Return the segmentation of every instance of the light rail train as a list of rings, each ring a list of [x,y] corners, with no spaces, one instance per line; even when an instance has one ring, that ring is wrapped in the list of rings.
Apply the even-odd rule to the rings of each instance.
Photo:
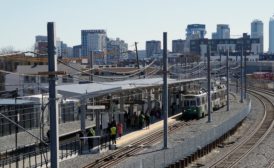
[[[202,89],[203,90],[195,91],[189,91],[182,95],[182,107],[183,105],[182,115],[183,119],[189,120],[190,119],[197,119],[205,117],[208,113],[208,107],[207,109],[208,104],[207,99],[208,98],[206,90]],[[214,111],[219,109],[225,106],[226,104],[226,97],[227,99],[226,92],[226,86],[222,84],[216,84],[211,91],[211,111]]]

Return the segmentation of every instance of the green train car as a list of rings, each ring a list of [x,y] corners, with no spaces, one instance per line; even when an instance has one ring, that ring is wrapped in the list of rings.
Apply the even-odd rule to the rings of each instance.
[[[208,106],[207,99],[207,92],[203,90],[204,91],[192,92],[187,93],[183,95],[182,96],[182,107],[183,105],[182,115],[183,119],[188,120],[193,119],[197,119],[205,117],[208,113],[207,104]],[[219,109],[225,106],[226,104],[226,89],[225,85],[218,85],[214,87],[214,88],[211,92],[211,111],[214,111]]]

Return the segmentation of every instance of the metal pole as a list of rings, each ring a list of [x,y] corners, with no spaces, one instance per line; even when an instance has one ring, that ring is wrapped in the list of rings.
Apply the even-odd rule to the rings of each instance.
[[[140,69],[139,63],[139,59],[137,46],[137,42],[135,42],[135,48],[136,56],[137,68]]]
[[[93,72],[92,74],[93,70],[92,71],[93,68],[94,60],[93,56],[94,57],[93,51],[91,51],[90,54],[90,67],[91,71],[89,71],[90,73],[90,82],[93,82]]]
[[[229,48],[228,51],[226,61],[226,73],[227,83],[226,81],[227,93],[226,92],[227,95],[227,111],[229,111],[229,59],[228,61],[229,57]]]
[[[236,53],[236,64],[238,67],[238,54],[240,53]]]
[[[219,75],[220,81],[221,83],[221,71],[222,65],[221,58],[222,60],[221,55],[221,54],[219,50],[220,49],[217,49],[220,57],[220,68],[219,73],[220,77]]]
[[[243,43],[242,46],[242,52],[240,60],[240,79],[241,93],[241,97],[240,102],[243,103]]]
[[[245,52],[247,51],[244,51],[244,89],[245,87],[244,95],[244,99],[246,99],[247,91],[247,80],[246,76],[247,72],[247,64],[246,66],[247,62],[247,57],[246,59],[247,56]]]
[[[50,121],[50,137],[51,163],[51,167],[56,168],[60,167],[59,166],[58,160],[59,156],[58,151],[59,153],[59,147],[58,126],[58,109],[56,101],[56,75],[49,75],[49,101]],[[53,22],[48,22],[47,26],[48,40],[48,71],[52,73],[53,73],[58,70],[57,69],[57,56],[55,50],[56,43],[55,38],[55,23]]]
[[[18,128],[19,114],[17,108],[17,99],[15,96],[15,110],[16,114],[15,123],[16,121],[15,130],[16,128],[15,132],[16,130],[15,135],[15,147],[17,152],[18,142]],[[18,168],[19,167],[18,160],[19,155],[17,156],[16,157],[16,168]]]
[[[80,103],[80,122],[81,132],[82,132],[84,137],[86,137],[86,125],[85,121],[86,117],[87,105],[87,89],[86,91],[86,95],[84,96],[82,96]],[[84,144],[86,144],[86,139],[82,140],[84,141]]]
[[[239,80],[237,76],[236,81],[236,93],[238,93],[238,81],[239,83],[238,79]]]
[[[162,148],[167,149],[168,147],[168,128],[168,122],[167,124],[168,116],[168,92],[167,75],[167,32],[164,32],[163,35],[163,101],[162,99],[163,103],[164,123],[164,147]]]
[[[17,144],[18,140],[17,140],[18,126],[17,127],[18,121],[18,117],[17,104],[17,98],[15,98],[15,110],[16,114],[15,123],[16,121],[15,130],[15,147],[17,150]]]
[[[44,135],[44,109],[45,111],[44,106],[43,91],[41,92],[42,100],[42,106],[41,111],[42,109],[42,118],[40,122],[42,123],[40,123],[41,131],[41,135],[40,139],[43,139]]]
[[[210,67],[211,69],[210,63],[211,47],[209,43],[209,39],[208,41],[208,45],[207,60],[207,73],[208,77],[207,82],[208,82],[207,87],[208,85],[207,91],[208,89],[208,96],[207,94],[208,98],[208,122],[210,123],[212,121],[211,116],[211,78]]]

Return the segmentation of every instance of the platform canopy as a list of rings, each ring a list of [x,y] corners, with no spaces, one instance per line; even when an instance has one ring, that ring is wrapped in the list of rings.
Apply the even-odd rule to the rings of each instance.
[[[162,85],[164,79],[160,78],[144,78],[142,79],[126,80],[122,81],[106,82],[98,82],[82,84],[58,85],[56,88],[59,94],[63,95],[66,98],[70,98],[74,97],[75,98],[83,96],[86,96],[90,98],[95,97],[106,94],[110,94],[114,92],[116,92],[138,88],[142,88]],[[168,83],[171,84],[189,82],[201,80],[202,78],[184,80],[180,80],[172,79],[168,78]]]

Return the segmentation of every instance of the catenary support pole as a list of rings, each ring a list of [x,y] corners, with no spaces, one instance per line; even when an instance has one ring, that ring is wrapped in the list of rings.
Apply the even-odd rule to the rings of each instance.
[[[136,58],[137,68],[140,69],[139,60],[138,51],[137,44],[139,43],[136,42],[134,43],[135,45]]]
[[[210,60],[211,50],[210,42],[208,39],[207,54],[207,77],[208,75],[207,83],[207,87],[208,95],[207,93],[208,99],[208,122],[210,123],[212,121],[211,116],[211,75],[210,68],[211,68],[210,64]]]
[[[247,74],[246,76],[247,72],[247,60],[246,56],[247,58],[246,49],[244,52],[244,89],[245,87],[244,95],[244,99],[246,99],[247,91]]]
[[[90,63],[89,61],[90,69],[92,70],[89,71],[90,75],[90,82],[93,82],[93,70],[94,58],[94,54],[92,50],[90,53]]]
[[[17,108],[17,97],[15,97],[15,108],[16,116],[15,121],[17,125],[16,124],[15,131],[15,146],[17,152],[18,144],[18,126],[19,122],[18,124],[19,120],[19,114]],[[19,168],[18,157],[16,157],[16,168]],[[18,92],[18,87],[17,89],[17,94]]]
[[[243,42],[242,44],[242,48],[241,53],[242,51],[240,61],[240,82],[241,92],[240,90],[241,94],[240,102],[243,103]]]
[[[167,123],[168,117],[168,92],[167,75],[167,32],[164,32],[163,35],[163,105],[164,123],[164,144],[163,148],[166,149],[168,148],[168,121]]]
[[[59,166],[58,160],[59,156],[58,154],[59,150],[59,146],[58,127],[58,115],[56,99],[56,75],[49,75],[49,100],[50,120],[50,148],[51,156],[50,154],[51,162],[51,167],[56,168],[60,167]],[[56,47],[55,35],[55,23],[53,22],[48,22],[47,26],[48,40],[48,69],[49,73],[57,71],[57,56],[55,51]]]
[[[227,99],[227,111],[229,111],[229,50],[231,49],[228,49],[226,60],[226,76],[227,80],[226,81],[226,85],[227,91],[226,89]]]
[[[218,48],[217,51],[218,49],[218,53],[220,57],[220,68],[219,73],[220,83],[221,81],[221,76],[222,78],[221,74],[222,62],[222,57],[220,52]]]

